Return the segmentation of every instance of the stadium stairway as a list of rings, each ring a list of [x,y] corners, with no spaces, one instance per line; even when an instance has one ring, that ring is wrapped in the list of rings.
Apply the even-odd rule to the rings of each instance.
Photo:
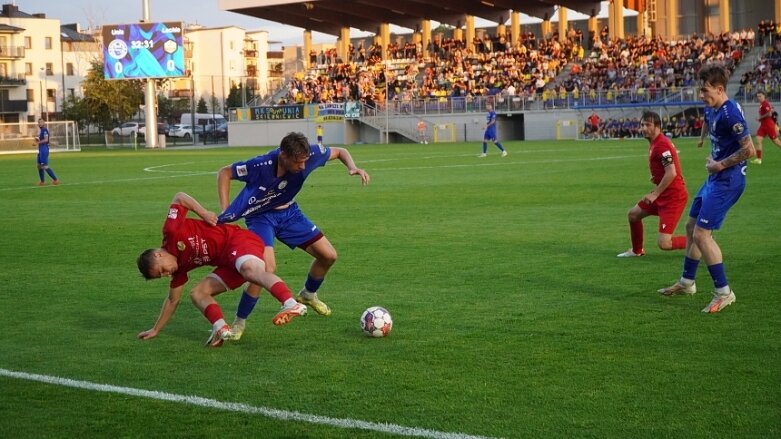
[[[764,51],[764,47],[760,46],[756,46],[746,53],[741,61],[733,72],[727,85],[727,96],[736,97],[741,87],[740,81],[744,74],[753,70]]]

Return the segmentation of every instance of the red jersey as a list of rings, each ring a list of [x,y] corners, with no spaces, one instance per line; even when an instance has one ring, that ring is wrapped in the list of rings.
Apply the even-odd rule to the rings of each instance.
[[[599,122],[599,117],[595,114],[593,114],[588,118],[589,122],[594,129],[598,128]]]
[[[772,120],[772,117],[767,117],[772,114],[773,109],[769,101],[767,99],[761,103],[759,109],[759,114],[760,118],[761,118],[765,117],[766,119],[761,119],[762,123],[763,122],[767,119],[768,119]]]
[[[232,235],[242,230],[239,226],[224,224],[216,226],[212,226],[200,220],[186,218],[188,209],[181,205],[172,204],[163,227],[163,239],[161,247],[177,258],[178,268],[171,278],[170,287],[175,288],[185,284],[188,280],[187,272],[205,265],[215,266],[230,265],[231,261],[226,250]]]
[[[675,178],[659,197],[666,197],[676,192],[681,191],[687,193],[682,175],[678,154],[676,149],[668,137],[660,133],[656,138],[651,141],[649,149],[649,166],[652,178],[654,184],[658,184],[664,176],[666,166],[674,166],[677,174]]]

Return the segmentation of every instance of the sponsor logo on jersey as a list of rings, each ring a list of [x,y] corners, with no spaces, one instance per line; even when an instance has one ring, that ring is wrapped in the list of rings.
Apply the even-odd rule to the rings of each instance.
[[[248,174],[246,165],[240,165],[236,167],[236,172],[237,176],[245,176]]]
[[[184,242],[180,241],[178,241],[177,244],[177,248],[179,251],[183,251],[186,249],[186,245]]]
[[[289,183],[285,180],[284,180],[279,183],[278,188],[280,190],[284,189],[287,185]]]
[[[732,127],[732,131],[737,135],[739,135],[743,133],[744,132],[744,128],[743,124],[738,122],[739,123],[735,123]]]

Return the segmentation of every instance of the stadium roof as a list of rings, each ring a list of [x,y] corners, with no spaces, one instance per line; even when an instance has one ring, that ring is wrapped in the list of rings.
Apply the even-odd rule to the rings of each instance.
[[[600,7],[600,0],[448,0],[439,2],[430,0],[326,0],[220,0],[219,5],[221,9],[232,12],[332,35],[339,36],[341,27],[345,26],[368,32],[377,32],[381,23],[388,23],[414,30],[418,28],[421,20],[427,19],[455,26],[462,26],[466,23],[465,17],[469,15],[482,18],[497,23],[503,23],[510,19],[512,10],[543,19],[553,18],[557,9],[556,5],[560,5],[589,16],[598,14]]]

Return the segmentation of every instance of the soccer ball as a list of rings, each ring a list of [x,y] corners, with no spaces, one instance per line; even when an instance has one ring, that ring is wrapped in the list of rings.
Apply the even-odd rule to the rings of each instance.
[[[376,305],[365,310],[361,316],[360,321],[361,328],[364,333],[369,336],[378,338],[387,336],[391,331],[393,324],[392,318],[389,312],[383,308]]]

